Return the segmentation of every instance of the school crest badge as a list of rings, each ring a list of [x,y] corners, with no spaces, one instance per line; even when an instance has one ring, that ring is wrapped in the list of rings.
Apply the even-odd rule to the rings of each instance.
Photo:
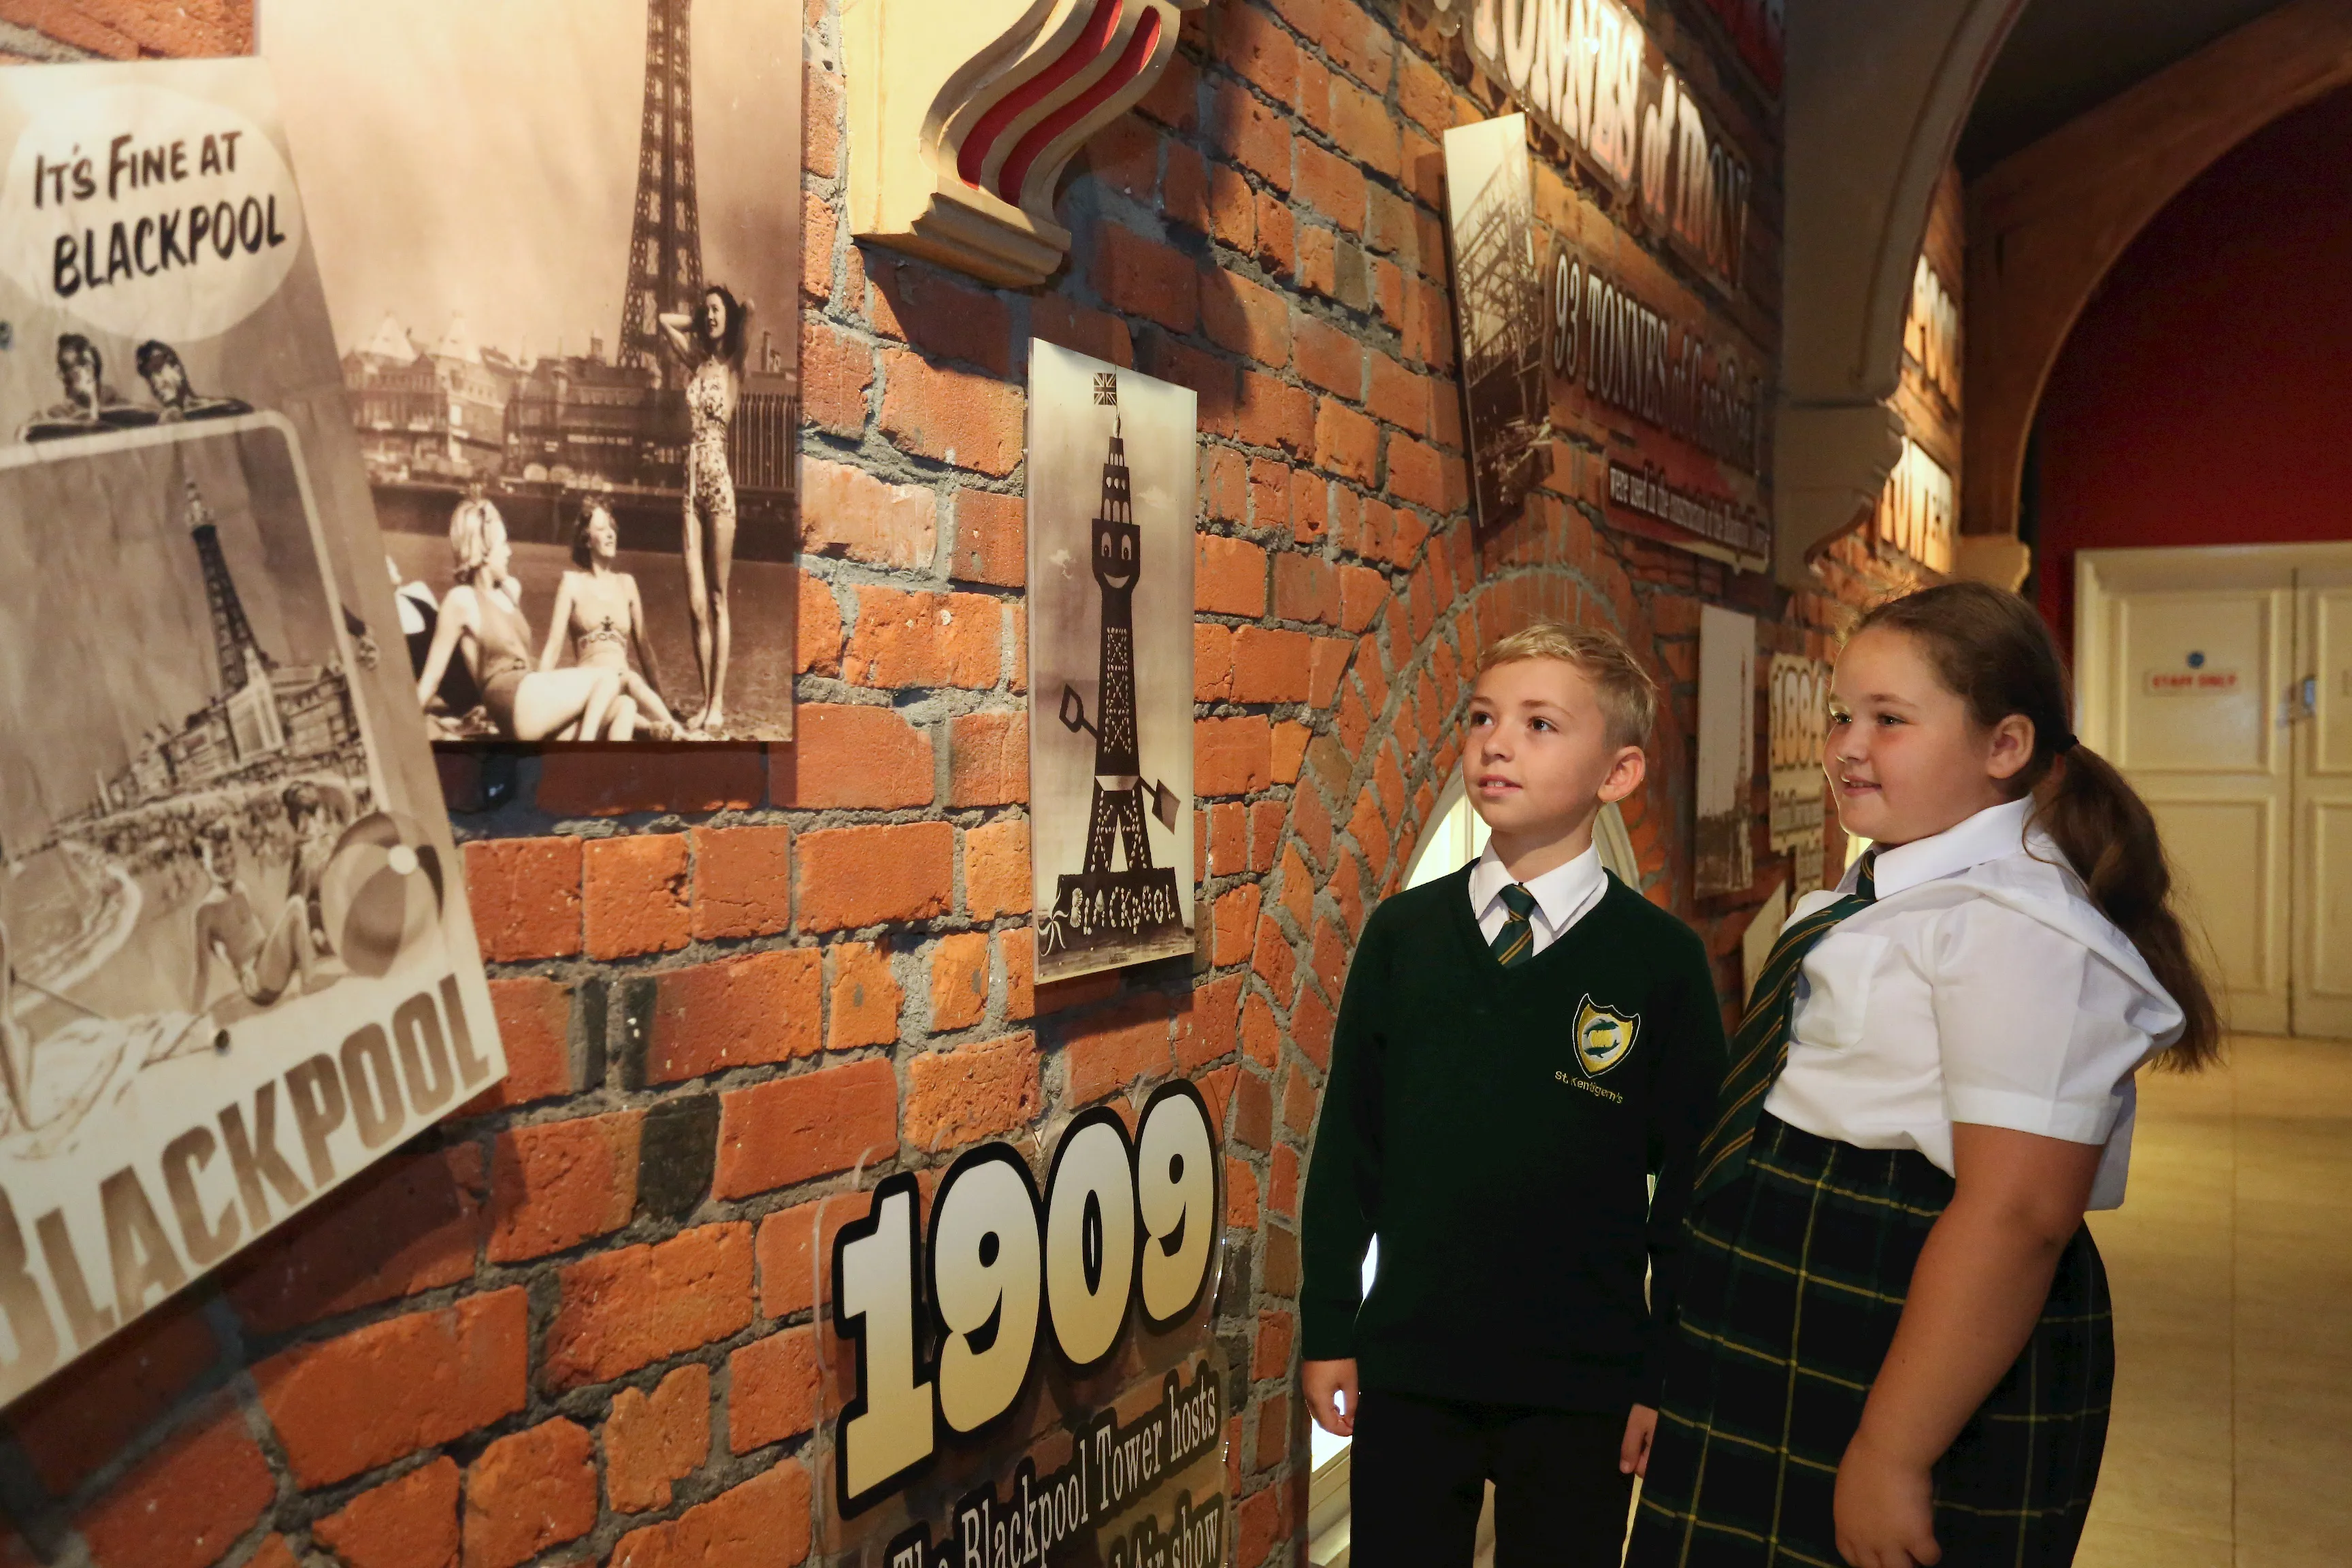
[[[1638,1015],[1625,1016],[1595,1003],[1588,994],[1580,1000],[1574,1021],[1576,1056],[1587,1077],[1598,1078],[1618,1064],[1631,1050],[1636,1039],[1640,1022]]]

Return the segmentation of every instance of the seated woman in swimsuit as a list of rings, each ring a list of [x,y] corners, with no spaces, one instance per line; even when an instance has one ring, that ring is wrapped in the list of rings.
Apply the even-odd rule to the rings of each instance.
[[[333,973],[341,973],[323,908],[324,878],[342,829],[352,814],[351,798],[341,790],[300,779],[285,788],[281,796],[289,827],[293,835],[292,859],[288,871],[287,905],[282,920],[297,923],[307,946],[302,961],[307,986],[314,978],[314,969],[331,965]]]
[[[538,666],[542,672],[558,668],[567,632],[573,642],[577,668],[608,669],[617,675],[655,739],[673,739],[684,733],[658,693],[658,675],[636,582],[632,574],[616,570],[617,530],[611,512],[600,500],[583,502],[572,550],[576,570],[563,574],[551,613],[550,631]],[[641,678],[629,663],[632,647],[646,674]]]
[[[457,582],[443,597],[433,642],[416,685],[420,705],[431,700],[451,657],[462,657],[479,688],[484,706],[501,737],[527,742],[565,737],[625,740],[633,734],[638,707],[609,668],[534,669],[530,651],[530,626],[502,587],[512,552],[502,528],[486,528],[479,511],[462,511],[453,521],[451,540]]]
[[[196,1014],[211,1013],[212,967],[216,961],[226,963],[246,1002],[267,1008],[291,991],[297,979],[310,982],[316,957],[305,900],[291,898],[274,923],[266,926],[235,866],[232,836],[224,823],[215,822],[203,828],[197,840],[198,856],[209,884],[194,909],[192,927],[196,963],[190,1005]]]

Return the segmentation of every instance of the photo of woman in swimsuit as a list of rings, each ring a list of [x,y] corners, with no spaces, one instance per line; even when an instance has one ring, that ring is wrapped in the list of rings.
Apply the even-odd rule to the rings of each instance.
[[[571,552],[575,569],[563,574],[551,611],[549,634],[538,667],[542,671],[558,670],[567,635],[574,648],[575,668],[609,670],[621,678],[625,693],[635,705],[652,739],[677,739],[684,732],[658,694],[659,676],[653,647],[646,634],[642,599],[635,576],[617,569],[618,528],[607,505],[593,497],[583,502]],[[632,650],[643,675],[631,667]]]
[[[435,637],[417,685],[420,704],[431,700],[452,656],[461,656],[478,686],[484,708],[499,738],[528,742],[562,738],[627,740],[635,733],[637,704],[625,690],[622,678],[608,668],[535,668],[530,648],[531,635],[528,621],[503,588],[512,552],[503,529],[486,526],[480,510],[462,510],[452,522],[450,538],[456,583],[442,597]]]
[[[691,431],[685,461],[682,550],[696,651],[703,684],[703,706],[685,721],[688,729],[718,736],[723,730],[725,676],[730,650],[729,594],[737,525],[737,500],[728,456],[728,436],[740,396],[749,308],[722,285],[711,283],[704,288],[696,313],[666,313],[657,318],[667,347],[692,370],[685,390]],[[707,527],[710,549],[707,575],[703,542]]]
[[[211,971],[216,961],[227,966],[247,1003],[266,1009],[299,985],[312,992],[341,974],[321,907],[322,880],[336,841],[352,809],[340,790],[331,806],[324,791],[310,782],[298,782],[285,788],[280,798],[291,843],[285,893],[272,918],[265,921],[238,867],[235,837],[226,819],[215,818],[200,828],[195,848],[208,885],[196,904],[193,920],[196,970],[191,992],[198,1013],[213,1013]]]

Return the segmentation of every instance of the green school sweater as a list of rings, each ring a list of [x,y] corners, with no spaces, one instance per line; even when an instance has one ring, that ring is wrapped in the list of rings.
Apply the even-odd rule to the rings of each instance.
[[[1676,1255],[1697,1143],[1710,1121],[1725,1065],[1726,1044],[1707,955],[1696,933],[1612,878],[1600,901],[1557,942],[1509,971],[1496,963],[1470,907],[1469,868],[1387,899],[1370,917],[1348,976],[1304,1197],[1301,1352],[1304,1359],[1357,1358],[1362,1387],[1440,1398],[1601,1412],[1655,1403],[1673,1324]],[[1368,1300],[1359,1286],[1368,1240],[1379,1237],[1377,1279]]]

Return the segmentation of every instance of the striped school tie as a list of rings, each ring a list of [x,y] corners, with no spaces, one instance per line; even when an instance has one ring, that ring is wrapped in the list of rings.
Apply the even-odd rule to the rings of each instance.
[[[1855,890],[1787,928],[1780,935],[1757,982],[1747,1013],[1730,1044],[1731,1062],[1719,1095],[1717,1120],[1702,1142],[1697,1159],[1693,1204],[1728,1184],[1743,1169],[1765,1097],[1787,1061],[1794,999],[1803,961],[1814,945],[1841,921],[1874,901],[1874,863],[1877,850],[1874,848],[1864,854],[1858,869]]]
[[[1535,897],[1525,886],[1515,882],[1501,890],[1500,897],[1507,909],[1507,921],[1491,942],[1490,947],[1498,963],[1507,968],[1525,963],[1533,956],[1533,931],[1528,918],[1538,903]]]

